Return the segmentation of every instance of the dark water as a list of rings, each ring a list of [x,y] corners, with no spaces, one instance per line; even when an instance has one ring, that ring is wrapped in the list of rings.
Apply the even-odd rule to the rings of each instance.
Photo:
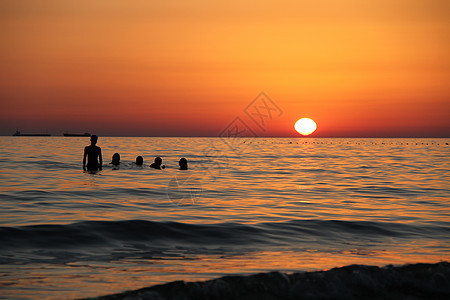
[[[356,244],[371,250],[390,244],[421,240],[425,244],[438,240],[446,240],[450,235],[450,227],[441,226],[370,222],[366,221],[301,220],[282,222],[270,222],[254,224],[225,223],[209,224],[191,224],[172,222],[157,222],[138,220],[128,221],[88,221],[63,225],[36,225],[17,227],[0,227],[0,238],[3,242],[0,248],[3,254],[1,264],[15,263],[20,264],[32,262],[51,263],[65,263],[94,259],[100,261],[121,260],[129,257],[151,259],[166,255],[167,250],[172,248],[180,250],[171,254],[173,258],[183,258],[187,255],[200,255],[215,254],[230,255],[243,254],[261,249],[275,251],[289,250],[303,252],[311,248],[322,249],[332,249],[336,245],[340,245],[341,251],[346,248],[350,252]],[[18,250],[34,257],[21,257],[16,255]]]
[[[172,299],[195,300],[216,300],[227,299],[258,300],[262,299],[279,300],[295,300],[299,299],[320,300],[349,300],[372,299],[388,300],[407,299],[450,299],[450,264],[446,262],[432,264],[416,264],[401,266],[386,266],[381,268],[376,266],[353,265],[324,271],[306,272],[301,272],[289,274],[277,272],[262,273],[249,276],[227,276],[211,280],[199,282],[191,282],[177,281],[127,292],[98,297],[97,300],[138,299],[155,300]]]
[[[448,261],[450,256],[450,211],[449,206],[450,152],[447,139],[236,139],[231,142],[216,138],[99,138],[106,164],[115,151],[121,154],[122,162],[119,168],[106,165],[103,171],[96,174],[83,173],[81,169],[82,148],[89,143],[87,138],[32,137],[1,137],[0,142],[0,205],[0,278],[1,298],[49,298],[54,299],[96,296],[178,280],[204,280],[232,274],[249,274],[274,270],[289,272],[324,269],[353,264],[378,265]],[[161,156],[167,167],[164,171],[147,168],[155,156]],[[188,158],[190,171],[176,170],[179,157]],[[144,157],[144,168],[132,163],[138,154]]]

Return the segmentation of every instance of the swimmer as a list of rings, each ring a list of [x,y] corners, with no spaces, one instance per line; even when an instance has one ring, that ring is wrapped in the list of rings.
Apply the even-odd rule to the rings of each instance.
[[[181,158],[179,161],[180,170],[187,170],[188,168],[188,164],[186,158]]]
[[[120,164],[120,154],[118,153],[114,153],[112,157],[112,160],[110,164],[117,166]]]
[[[143,165],[143,157],[141,156],[137,156],[136,159],[136,165],[141,166]]]
[[[151,164],[150,167],[156,169],[164,169],[165,167],[165,165],[161,165],[162,163],[162,159],[160,157],[156,157],[154,161],[155,162]]]

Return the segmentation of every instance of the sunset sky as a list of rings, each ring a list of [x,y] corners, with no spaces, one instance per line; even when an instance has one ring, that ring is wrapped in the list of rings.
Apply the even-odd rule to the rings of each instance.
[[[319,125],[314,137],[450,137],[450,0],[349,0],[209,1],[205,0],[165,1],[67,0],[63,1],[3,0],[0,4],[0,135],[11,135],[18,129],[26,133],[45,132],[60,136],[63,132],[89,132],[104,136],[218,136],[237,116],[258,136],[299,136],[294,130],[294,122],[301,117],[311,117]],[[245,109],[263,91],[279,109],[279,113],[260,127],[245,113]]]

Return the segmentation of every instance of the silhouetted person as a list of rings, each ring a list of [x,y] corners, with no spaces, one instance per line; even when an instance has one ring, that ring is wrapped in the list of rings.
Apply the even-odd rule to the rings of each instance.
[[[162,159],[160,157],[156,157],[154,161],[155,162],[151,164],[150,167],[156,169],[164,169],[165,167],[165,165],[161,165],[162,163]]]
[[[179,161],[180,170],[186,170],[188,169],[188,165],[187,160],[186,158],[181,158]]]
[[[91,145],[84,147],[83,165],[83,169],[85,172],[87,168],[88,171],[93,171],[102,170],[102,165],[103,163],[101,149],[100,147],[96,146],[96,144],[98,140],[98,136],[96,135],[92,135],[90,139],[91,143]],[[86,156],[87,158],[87,166],[86,163]]]
[[[119,153],[114,153],[112,157],[112,160],[110,164],[117,166],[120,164],[120,157]]]
[[[143,157],[141,156],[137,156],[136,159],[136,165],[141,166],[143,165]]]

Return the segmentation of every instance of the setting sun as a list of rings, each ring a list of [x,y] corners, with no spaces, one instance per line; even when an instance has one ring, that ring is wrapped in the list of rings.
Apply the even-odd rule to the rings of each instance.
[[[309,135],[311,134],[316,130],[317,126],[315,122],[312,119],[308,118],[301,118],[295,123],[294,127],[297,132],[303,135]]]

